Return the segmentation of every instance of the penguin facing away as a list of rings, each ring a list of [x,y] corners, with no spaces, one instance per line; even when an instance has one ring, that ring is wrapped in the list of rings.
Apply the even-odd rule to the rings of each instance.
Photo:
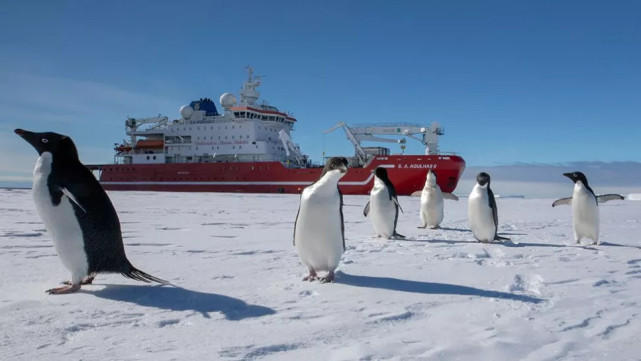
[[[588,183],[586,176],[581,172],[576,172],[564,173],[563,175],[574,182],[574,189],[572,197],[558,199],[551,205],[554,207],[560,205],[572,205],[574,237],[576,244],[580,244],[581,239],[586,238],[593,240],[593,245],[597,245],[599,236],[599,217],[598,204],[613,200],[622,200],[625,198],[618,194],[595,195]]]
[[[108,196],[94,176],[80,161],[73,141],[67,136],[51,132],[36,133],[16,128],[15,132],[34,147],[39,155],[34,171],[34,181],[32,190],[37,210],[54,243],[56,251],[62,263],[71,273],[71,280],[64,286],[47,290],[51,294],[60,294],[73,292],[79,290],[82,284],[90,284],[97,273],[119,273],[126,277],[145,282],[157,282],[167,285],[167,281],[157,278],[135,268],[126,258],[118,216]]]
[[[394,186],[390,180],[386,168],[378,167],[375,171],[374,185],[370,193],[370,200],[366,205],[363,213],[365,217],[370,216],[374,229],[378,237],[383,237],[389,239],[405,238],[406,237],[396,232],[399,210],[402,212],[402,209],[398,201],[396,192]]]
[[[334,281],[335,273],[345,248],[343,211],[342,213],[343,201],[342,194],[338,188],[338,181],[346,174],[348,163],[344,157],[333,157],[328,159],[319,179],[314,183],[304,189],[301,195],[300,204],[295,223],[293,242],[301,261],[309,269],[309,275],[302,279],[310,282],[318,278],[321,283],[330,283]],[[318,277],[317,272],[326,271],[327,275],[323,277]]]
[[[476,183],[471,192],[468,201],[468,215],[470,228],[473,233],[475,238],[480,242],[488,243],[497,240],[509,240],[509,238],[498,236],[498,217],[497,206],[494,195],[490,187],[490,175],[484,172],[477,174]]]
[[[443,220],[444,216],[444,199],[449,199],[458,201],[458,197],[450,193],[443,193],[436,181],[436,175],[430,170],[429,170],[426,177],[426,181],[423,189],[421,192],[420,212],[421,224],[418,228],[425,228],[428,226],[432,229],[436,229],[440,228],[440,224]]]

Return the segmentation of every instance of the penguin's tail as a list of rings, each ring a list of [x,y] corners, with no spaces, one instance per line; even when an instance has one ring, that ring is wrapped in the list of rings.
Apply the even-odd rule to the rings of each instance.
[[[170,282],[156,277],[146,273],[136,268],[130,264],[129,270],[120,273],[125,277],[147,283],[154,282],[162,284],[170,284]]]

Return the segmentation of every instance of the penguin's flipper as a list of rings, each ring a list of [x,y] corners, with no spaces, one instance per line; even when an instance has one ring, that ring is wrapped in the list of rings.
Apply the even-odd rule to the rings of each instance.
[[[552,207],[558,206],[561,205],[571,205],[572,197],[567,197],[569,198],[562,198],[557,200],[553,202]]]
[[[398,201],[399,200],[395,197],[394,196],[393,200],[396,206],[400,209],[403,214],[404,212]]]
[[[369,200],[364,208],[363,214],[366,218],[368,216],[370,209],[370,203]]]
[[[626,199],[622,196],[618,194],[607,194],[603,195],[596,196],[598,204],[599,203],[604,203],[611,200],[622,200]]]
[[[339,209],[341,225],[341,230],[343,246],[343,251],[347,250],[346,249],[345,240],[345,231],[344,222],[343,207],[344,203],[343,202],[343,195],[341,191],[337,188],[340,198],[340,204]]]
[[[457,201],[460,199],[455,195],[451,193],[449,193],[443,192],[442,194],[444,199],[447,199]]]
[[[64,195],[65,195],[76,205],[85,213],[87,213],[87,212],[84,207],[80,204],[76,198],[68,189],[63,187],[61,189]]]
[[[487,188],[489,201],[489,205],[492,211],[493,219],[496,229],[498,229],[498,213],[496,201],[493,192],[489,186]]]
[[[294,247],[296,245],[295,243],[296,227],[298,219],[300,212],[300,206],[296,216],[294,227],[293,239],[293,243]]]

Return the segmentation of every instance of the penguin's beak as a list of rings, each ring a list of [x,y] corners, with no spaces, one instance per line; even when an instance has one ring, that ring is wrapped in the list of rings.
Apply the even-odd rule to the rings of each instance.
[[[346,173],[348,169],[347,166],[341,166],[339,169],[340,172],[344,174]]]
[[[32,145],[34,145],[35,137],[35,133],[20,129],[19,128],[14,130],[15,133],[24,139],[29,143]]]
[[[572,180],[572,181],[576,180],[574,178],[574,174],[572,173],[563,173],[563,177],[564,176]]]
[[[39,148],[39,142],[36,133],[35,133],[21,129],[15,129],[14,132],[21,137],[31,145],[39,152],[37,153],[41,153],[41,151]]]

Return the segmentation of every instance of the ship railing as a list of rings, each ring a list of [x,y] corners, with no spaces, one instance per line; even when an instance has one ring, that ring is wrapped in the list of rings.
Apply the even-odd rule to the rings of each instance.
[[[389,122],[387,123],[358,123],[354,124],[349,128],[355,128],[378,127],[416,127],[420,128],[423,127],[427,128],[428,126],[415,123],[403,122]]]

